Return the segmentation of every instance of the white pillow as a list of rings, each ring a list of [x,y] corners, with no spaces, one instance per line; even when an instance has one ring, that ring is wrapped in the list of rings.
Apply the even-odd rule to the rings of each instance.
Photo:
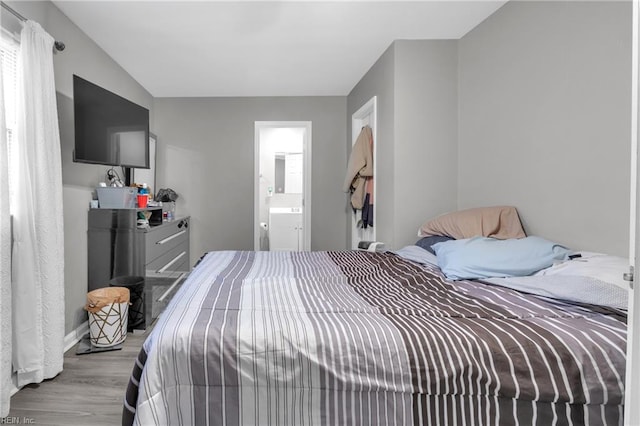
[[[550,267],[539,271],[533,275],[567,275],[591,277],[620,287],[629,290],[629,283],[623,279],[623,274],[629,272],[629,262],[627,258],[617,257],[599,253],[585,252],[579,252],[582,257],[557,263]]]
[[[540,275],[520,277],[498,278],[493,278],[482,280],[489,283],[511,288],[523,292],[561,300],[604,306],[620,309],[627,310],[629,294],[627,290],[601,280],[592,277],[572,275],[548,274],[550,275]]]

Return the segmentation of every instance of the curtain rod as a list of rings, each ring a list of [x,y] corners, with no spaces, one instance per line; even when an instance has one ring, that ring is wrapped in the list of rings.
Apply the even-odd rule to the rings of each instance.
[[[27,19],[19,13],[2,1],[0,1],[0,3],[1,7],[5,9],[10,13],[16,17],[18,19],[23,22],[27,21]],[[57,51],[63,51],[66,47],[64,43],[60,41],[54,41],[54,46]]]

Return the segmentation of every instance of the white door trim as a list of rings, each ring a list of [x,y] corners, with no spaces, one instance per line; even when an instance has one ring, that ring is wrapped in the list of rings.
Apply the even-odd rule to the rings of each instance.
[[[633,287],[629,293],[627,329],[627,358],[625,384],[625,395],[624,424],[628,426],[640,424],[640,406],[637,402],[640,398],[640,335],[638,335],[640,328],[640,276],[638,267],[640,263],[639,249],[640,245],[639,213],[640,186],[638,168],[640,161],[638,156],[639,110],[639,98],[640,76],[639,72],[640,38],[639,31],[640,9],[640,0],[633,0],[632,25],[632,61],[631,126],[631,183],[630,206],[630,263],[636,267]]]
[[[373,142],[373,175],[375,181],[377,174],[377,98],[375,95],[361,107],[356,112],[352,114],[352,145],[355,143],[363,126],[363,119],[371,115],[371,119],[368,125],[372,128]],[[357,217],[352,213],[350,213],[351,233],[351,248],[356,249],[359,241],[364,231],[357,228]],[[374,241],[376,240],[376,226],[367,229],[365,238]],[[377,201],[377,189],[378,185],[374,183],[373,190],[373,199]],[[376,202],[373,206],[374,211],[373,214],[374,226],[377,219],[376,208]]]
[[[259,201],[260,173],[260,130],[267,128],[303,128],[306,130],[303,142],[303,187],[304,192],[303,197],[303,251],[311,251],[311,180],[312,172],[311,168],[312,162],[312,121],[255,121],[254,130],[254,221],[253,225],[254,233],[254,250],[260,251],[260,206]]]

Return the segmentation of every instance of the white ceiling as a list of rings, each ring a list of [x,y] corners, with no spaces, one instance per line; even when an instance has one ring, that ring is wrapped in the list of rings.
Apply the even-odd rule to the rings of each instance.
[[[469,1],[450,0],[438,1],[251,1],[54,1],[57,7],[155,97],[256,96],[305,96],[346,95],[395,39],[459,39],[503,5],[506,1],[473,0]]]

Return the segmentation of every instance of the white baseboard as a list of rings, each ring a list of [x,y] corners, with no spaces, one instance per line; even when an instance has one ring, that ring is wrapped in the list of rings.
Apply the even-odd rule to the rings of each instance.
[[[86,334],[89,332],[89,328],[88,321],[85,321],[79,326],[74,330],[68,334],[64,338],[64,352],[66,352],[76,345],[82,338]]]

